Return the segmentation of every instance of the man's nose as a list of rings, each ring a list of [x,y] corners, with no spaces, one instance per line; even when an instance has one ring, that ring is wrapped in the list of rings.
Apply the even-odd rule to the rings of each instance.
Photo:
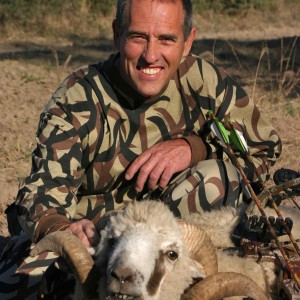
[[[143,56],[147,63],[150,64],[155,62],[158,61],[160,53],[160,51],[158,45],[155,41],[148,41],[145,47],[144,51]]]

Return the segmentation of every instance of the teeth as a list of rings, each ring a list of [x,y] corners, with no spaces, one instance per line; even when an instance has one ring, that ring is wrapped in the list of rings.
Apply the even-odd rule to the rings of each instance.
[[[130,296],[125,294],[121,294],[119,293],[117,294],[113,294],[107,297],[106,296],[106,300],[119,299],[124,299],[129,300],[140,299],[138,298],[133,297],[135,296]]]
[[[144,68],[146,69],[141,69],[142,73],[149,75],[154,75],[160,72],[160,68]]]

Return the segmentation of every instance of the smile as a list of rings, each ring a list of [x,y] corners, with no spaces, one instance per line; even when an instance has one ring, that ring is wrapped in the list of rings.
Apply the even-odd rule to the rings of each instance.
[[[154,75],[158,74],[161,70],[161,68],[144,68],[140,70],[142,71],[141,72],[144,74],[150,75]]]

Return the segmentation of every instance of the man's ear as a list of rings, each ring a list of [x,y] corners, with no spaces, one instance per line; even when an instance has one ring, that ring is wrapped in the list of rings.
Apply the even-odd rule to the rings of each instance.
[[[114,36],[114,45],[117,50],[120,50],[120,35],[119,30],[115,19],[112,23],[112,27]]]
[[[193,27],[186,41],[185,42],[183,56],[184,57],[188,56],[189,53],[191,49],[194,39],[195,39],[196,29]]]

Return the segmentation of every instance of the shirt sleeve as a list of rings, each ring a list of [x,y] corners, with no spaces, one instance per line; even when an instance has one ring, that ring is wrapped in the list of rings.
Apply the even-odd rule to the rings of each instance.
[[[83,171],[81,166],[84,141],[80,130],[85,127],[82,123],[89,119],[88,117],[81,120],[78,112],[86,111],[87,102],[85,92],[81,84],[74,82],[73,78],[68,78],[58,89],[48,104],[45,110],[41,115],[36,136],[37,145],[32,155],[32,167],[31,174],[21,183],[16,201],[18,218],[23,229],[31,238],[35,242],[50,232],[64,229],[70,224],[75,212],[77,201],[76,194],[80,185]]]
[[[191,160],[190,167],[191,167],[195,166],[198,162],[206,159],[207,157],[207,147],[205,143],[202,138],[195,134],[190,134],[189,136],[183,137],[189,144],[191,148]]]

